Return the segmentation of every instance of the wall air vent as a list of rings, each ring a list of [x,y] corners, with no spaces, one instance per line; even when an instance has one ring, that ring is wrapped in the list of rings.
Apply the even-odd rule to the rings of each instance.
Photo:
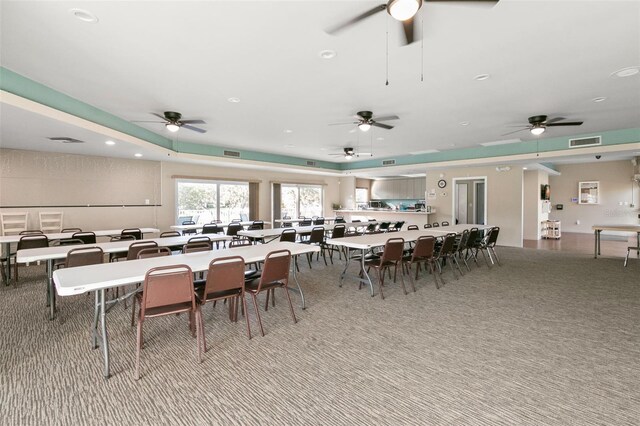
[[[317,165],[316,161],[307,160],[306,162],[306,166],[312,167],[316,167]]]
[[[223,155],[227,157],[240,158],[241,155],[239,151],[224,150]]]
[[[587,147],[592,146],[596,146],[601,145],[601,136],[593,136],[591,137],[581,138],[569,139],[569,148]]]
[[[382,162],[382,166],[389,166],[397,164],[395,159],[390,159],[392,160],[383,160]]]
[[[69,137],[49,137],[48,139],[52,140],[53,141],[58,141],[64,143],[74,143],[78,144],[81,143],[85,143],[84,141]]]

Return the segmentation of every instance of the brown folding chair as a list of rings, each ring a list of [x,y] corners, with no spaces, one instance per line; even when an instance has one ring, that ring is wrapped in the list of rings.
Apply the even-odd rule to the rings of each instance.
[[[413,280],[411,266],[416,263],[416,266],[415,280],[417,280],[421,268],[421,264],[424,263],[429,266],[429,271],[433,274],[436,286],[439,289],[438,281],[435,269],[435,264],[436,260],[434,256],[435,242],[435,237],[431,236],[422,236],[417,239],[411,255],[404,257],[403,262],[407,269],[414,292],[416,291]]]
[[[48,247],[49,245],[49,240],[47,236],[41,233],[34,233],[30,234],[23,234],[23,235],[18,242],[17,247],[17,251],[29,249]],[[19,278],[18,275],[18,265],[17,258],[14,264],[15,278],[15,283],[17,284]]]
[[[394,282],[396,281],[398,264],[402,263],[404,251],[404,238],[389,238],[386,243],[381,257],[377,258],[373,258],[365,261],[365,265],[369,268],[374,268],[376,271],[378,279],[381,298],[384,299],[383,289],[385,272],[392,267],[394,268]],[[407,293],[402,272],[401,270],[401,282],[405,296]]]
[[[137,259],[144,259],[148,258],[166,256],[170,256],[172,252],[169,247],[159,246],[155,247],[151,247],[142,249],[138,251],[137,255]]]
[[[80,228],[65,228],[61,230],[61,233],[69,233],[82,232],[82,229]]]
[[[141,240],[143,237],[142,231],[138,228],[130,228],[126,229],[121,230],[121,236],[132,236],[137,240]]]
[[[96,235],[94,232],[88,231],[84,232],[80,231],[81,232],[75,232],[72,236],[73,239],[77,239],[82,240],[84,244],[96,244]]]
[[[293,321],[297,322],[288,289],[289,274],[291,259],[291,252],[288,250],[277,250],[267,254],[263,267],[261,276],[259,280],[246,284],[245,291],[251,294],[257,318],[259,323],[262,336],[264,336],[264,331],[257,303],[257,296],[261,291],[266,291],[269,296],[269,290],[277,288],[283,288],[288,300]],[[267,300],[265,310],[268,306],[268,297]]]
[[[125,241],[135,241],[136,239],[134,235],[122,235],[118,236],[113,236],[110,238],[110,242]],[[109,262],[118,261],[121,259],[126,259],[127,257],[127,252],[117,252],[115,253],[110,253],[109,258]]]
[[[143,340],[143,323],[148,318],[164,316],[187,312],[191,333],[197,337],[197,348],[198,360],[202,363],[202,353],[204,337],[203,323],[200,308],[196,301],[193,289],[192,270],[186,265],[171,265],[151,269],[146,273],[142,293],[138,293],[136,297],[140,306],[138,317],[136,351],[135,379],[139,380],[140,356]]]
[[[154,241],[144,241],[142,242],[135,242],[130,245],[127,254],[126,260],[134,260],[138,259],[138,253],[144,249],[153,248],[157,248],[158,244]]]
[[[176,231],[168,231],[160,234],[160,238],[168,238],[179,237],[181,236],[180,232]],[[181,251],[183,246],[181,245],[177,245],[173,246],[169,246],[169,248],[172,252],[177,251]]]
[[[66,268],[90,265],[103,263],[104,259],[104,251],[99,247],[79,247],[69,251],[65,260],[64,267]]]
[[[251,338],[251,333],[245,297],[244,298],[245,286],[245,280],[244,276],[245,268],[245,264],[244,259],[240,256],[230,256],[212,260],[209,265],[206,283],[204,287],[195,290],[196,298],[202,308],[205,303],[229,299],[229,319],[234,322],[237,322],[238,299],[242,300],[247,328],[248,337]],[[206,341],[203,339],[204,350],[206,353]]]

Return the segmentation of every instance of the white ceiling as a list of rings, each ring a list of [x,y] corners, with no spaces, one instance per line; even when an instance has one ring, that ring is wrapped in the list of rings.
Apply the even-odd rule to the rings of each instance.
[[[396,156],[429,149],[456,149],[515,136],[500,136],[533,115],[561,116],[586,122],[581,128],[550,128],[544,138],[640,126],[640,75],[625,78],[611,77],[612,71],[640,64],[640,1],[502,1],[494,8],[427,2],[420,12],[425,24],[424,51],[419,43],[400,47],[400,26],[383,12],[334,37],[323,31],[330,26],[381,3],[376,1],[199,1],[125,2],[1,1],[1,64],[6,68],[126,120],[151,120],[150,112],[181,111],[186,119],[205,119],[208,132],[203,135],[181,129],[178,140],[331,161],[342,161],[327,154],[355,145],[380,157]],[[14,110],[2,108],[2,145],[15,148],[20,134],[37,131],[50,137],[56,125],[43,118],[43,123],[24,122]],[[395,130],[349,133],[353,126],[329,126],[365,109],[380,115],[399,114]],[[73,6],[89,10],[99,18],[98,24],[82,23],[68,12]],[[389,86],[385,86],[385,29],[389,23]],[[332,61],[319,58],[322,49],[334,49],[338,54]],[[169,136],[161,124],[140,124],[150,130]],[[33,148],[50,150],[50,140],[33,141]],[[474,81],[474,75],[490,73],[488,81]],[[527,131],[514,135],[526,141],[533,138]],[[593,97],[607,97],[603,103],[593,103]],[[229,97],[240,97],[241,103],[228,103]],[[420,82],[421,62],[424,66],[424,82]],[[78,153],[86,147],[69,146]]]

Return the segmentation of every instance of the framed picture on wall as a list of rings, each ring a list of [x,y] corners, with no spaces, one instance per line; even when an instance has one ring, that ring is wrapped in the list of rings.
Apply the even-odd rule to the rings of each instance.
[[[588,182],[579,182],[579,191],[578,196],[579,204],[599,204],[600,199],[599,194],[599,181],[590,181]]]

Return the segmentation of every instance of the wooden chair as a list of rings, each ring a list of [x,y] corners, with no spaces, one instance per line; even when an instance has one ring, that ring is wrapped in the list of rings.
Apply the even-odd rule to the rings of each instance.
[[[136,345],[136,354],[134,379],[138,380],[140,376],[140,358],[143,341],[143,324],[146,319],[177,314],[184,312],[188,313],[190,332],[197,337],[197,353],[199,362],[202,362],[202,355],[204,344],[204,334],[202,317],[200,308],[196,301],[193,288],[192,271],[187,265],[172,265],[150,269],[145,276],[142,293],[135,294],[140,307],[138,317]]]

